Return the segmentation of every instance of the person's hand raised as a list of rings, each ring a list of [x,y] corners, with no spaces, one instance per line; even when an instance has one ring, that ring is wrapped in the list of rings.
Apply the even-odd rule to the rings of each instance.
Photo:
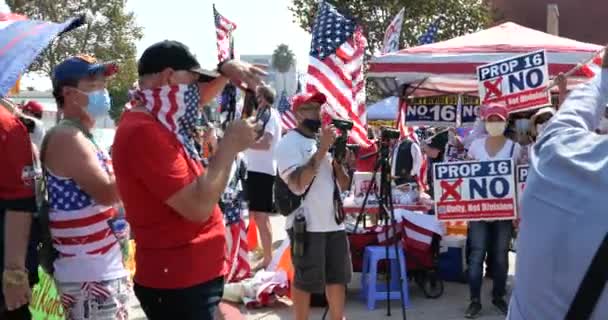
[[[335,141],[337,136],[336,129],[332,124],[321,129],[320,140],[320,144],[319,149],[323,152],[328,152],[331,147]]]
[[[253,117],[246,119],[233,120],[226,129],[222,141],[223,141],[223,145],[229,148],[236,153],[246,150],[254,144],[257,136],[257,132],[260,126]]]
[[[246,89],[255,90],[256,87],[262,84],[261,76],[268,75],[265,71],[248,63],[236,60],[230,60],[221,65],[220,69],[220,73],[231,80],[236,85],[245,87]]]

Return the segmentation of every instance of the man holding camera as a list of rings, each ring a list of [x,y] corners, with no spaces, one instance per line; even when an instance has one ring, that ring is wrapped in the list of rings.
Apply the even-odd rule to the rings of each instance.
[[[262,85],[256,89],[256,100],[258,105],[256,117],[262,125],[263,129],[260,139],[255,142],[245,153],[248,170],[247,176],[246,191],[249,202],[249,210],[259,230],[263,251],[263,259],[260,267],[266,268],[270,263],[272,259],[272,232],[269,214],[273,211],[273,198],[272,191],[277,168],[274,154],[275,148],[281,137],[281,123],[280,116],[276,110],[272,108],[275,97],[275,93],[270,87]]]
[[[329,152],[336,138],[336,130],[333,125],[321,129],[321,106],[325,101],[325,95],[305,93],[295,97],[292,104],[299,126],[285,135],[277,148],[277,160],[280,177],[287,185],[290,191],[302,197],[302,205],[287,217],[286,226],[294,249],[294,241],[302,241],[297,246],[303,245],[303,250],[292,250],[292,259],[295,271],[295,277],[292,295],[296,320],[309,319],[311,293],[320,293],[325,291],[329,305],[330,315],[333,320],[344,319],[345,287],[351,280],[352,267],[350,259],[349,246],[343,223],[343,218],[339,213],[339,192],[349,187],[349,178],[345,167],[333,159]],[[293,221],[305,224],[304,231],[296,234]]]

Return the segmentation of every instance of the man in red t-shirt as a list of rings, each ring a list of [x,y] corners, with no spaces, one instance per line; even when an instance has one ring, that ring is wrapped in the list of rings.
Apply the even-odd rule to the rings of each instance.
[[[28,135],[28,130],[19,117],[10,111],[4,106],[0,104],[0,160],[0,264],[3,268],[3,273],[0,282],[2,286],[0,293],[0,319],[26,320],[31,319],[28,304],[31,297],[31,286],[37,282],[37,275],[36,234],[33,222],[33,214],[36,210],[34,187],[35,180],[41,172],[33,166],[33,146]],[[1,104],[9,104],[4,99]]]
[[[119,190],[137,245],[136,256],[135,293],[149,319],[173,319],[188,320],[213,319],[215,310],[222,296],[224,283],[225,231],[221,213],[217,204],[226,186],[232,163],[238,153],[253,145],[256,135],[256,127],[253,120],[238,120],[228,127],[206,170],[202,168],[192,137],[196,124],[199,107],[219,93],[229,78],[236,83],[245,82],[251,89],[261,83],[257,75],[262,71],[243,63],[228,60],[217,67],[223,76],[216,77],[203,70],[187,47],[176,41],[163,41],[148,48],[139,60],[138,67],[140,91],[138,105],[123,115],[118,128],[113,146],[113,161]]]

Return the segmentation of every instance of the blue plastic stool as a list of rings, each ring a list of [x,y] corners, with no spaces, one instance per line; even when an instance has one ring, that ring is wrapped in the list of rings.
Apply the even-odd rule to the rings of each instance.
[[[378,262],[382,260],[386,260],[386,246],[366,246],[364,252],[362,273],[361,277],[362,295],[364,300],[366,300],[368,309],[375,310],[376,301],[385,301],[387,297],[386,290],[390,291],[389,296],[391,300],[400,300],[401,296],[399,290],[399,281],[403,278],[403,284],[404,296],[403,304],[407,309],[409,306],[409,296],[405,256],[402,248],[399,248],[399,261],[401,276],[397,267],[397,257],[395,257],[395,247],[390,245],[388,259],[390,261],[391,281],[387,289],[387,285],[377,283],[377,276]]]

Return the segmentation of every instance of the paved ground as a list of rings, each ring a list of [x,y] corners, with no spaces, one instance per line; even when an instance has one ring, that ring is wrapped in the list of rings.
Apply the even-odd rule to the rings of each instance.
[[[426,299],[419,288],[415,284],[410,283],[409,290],[411,307],[406,310],[407,319],[414,320],[449,320],[464,319],[463,315],[468,301],[468,285],[456,283],[446,283],[444,295],[437,300]],[[355,274],[349,290],[346,311],[347,319],[352,320],[391,319],[401,319],[400,305],[395,301],[391,304],[392,310],[392,317],[386,317],[386,303],[378,303],[376,310],[369,311],[363,301],[358,295],[360,291],[359,274]],[[292,319],[289,302],[283,302],[271,308],[256,310],[247,310],[243,308],[242,312],[247,320],[254,320],[263,319],[267,320]],[[484,306],[480,320],[500,320],[504,319],[491,304],[490,299],[491,281],[486,281],[484,285],[485,296],[482,297]],[[283,239],[287,236],[283,230],[284,217],[276,216],[272,218],[273,229],[277,232],[273,235],[275,242]],[[145,316],[137,303],[137,299],[133,296],[130,320],[145,320]],[[311,319],[322,319],[324,309],[313,309]],[[512,253],[510,257],[511,262],[510,275],[514,275],[514,261],[515,257]]]

